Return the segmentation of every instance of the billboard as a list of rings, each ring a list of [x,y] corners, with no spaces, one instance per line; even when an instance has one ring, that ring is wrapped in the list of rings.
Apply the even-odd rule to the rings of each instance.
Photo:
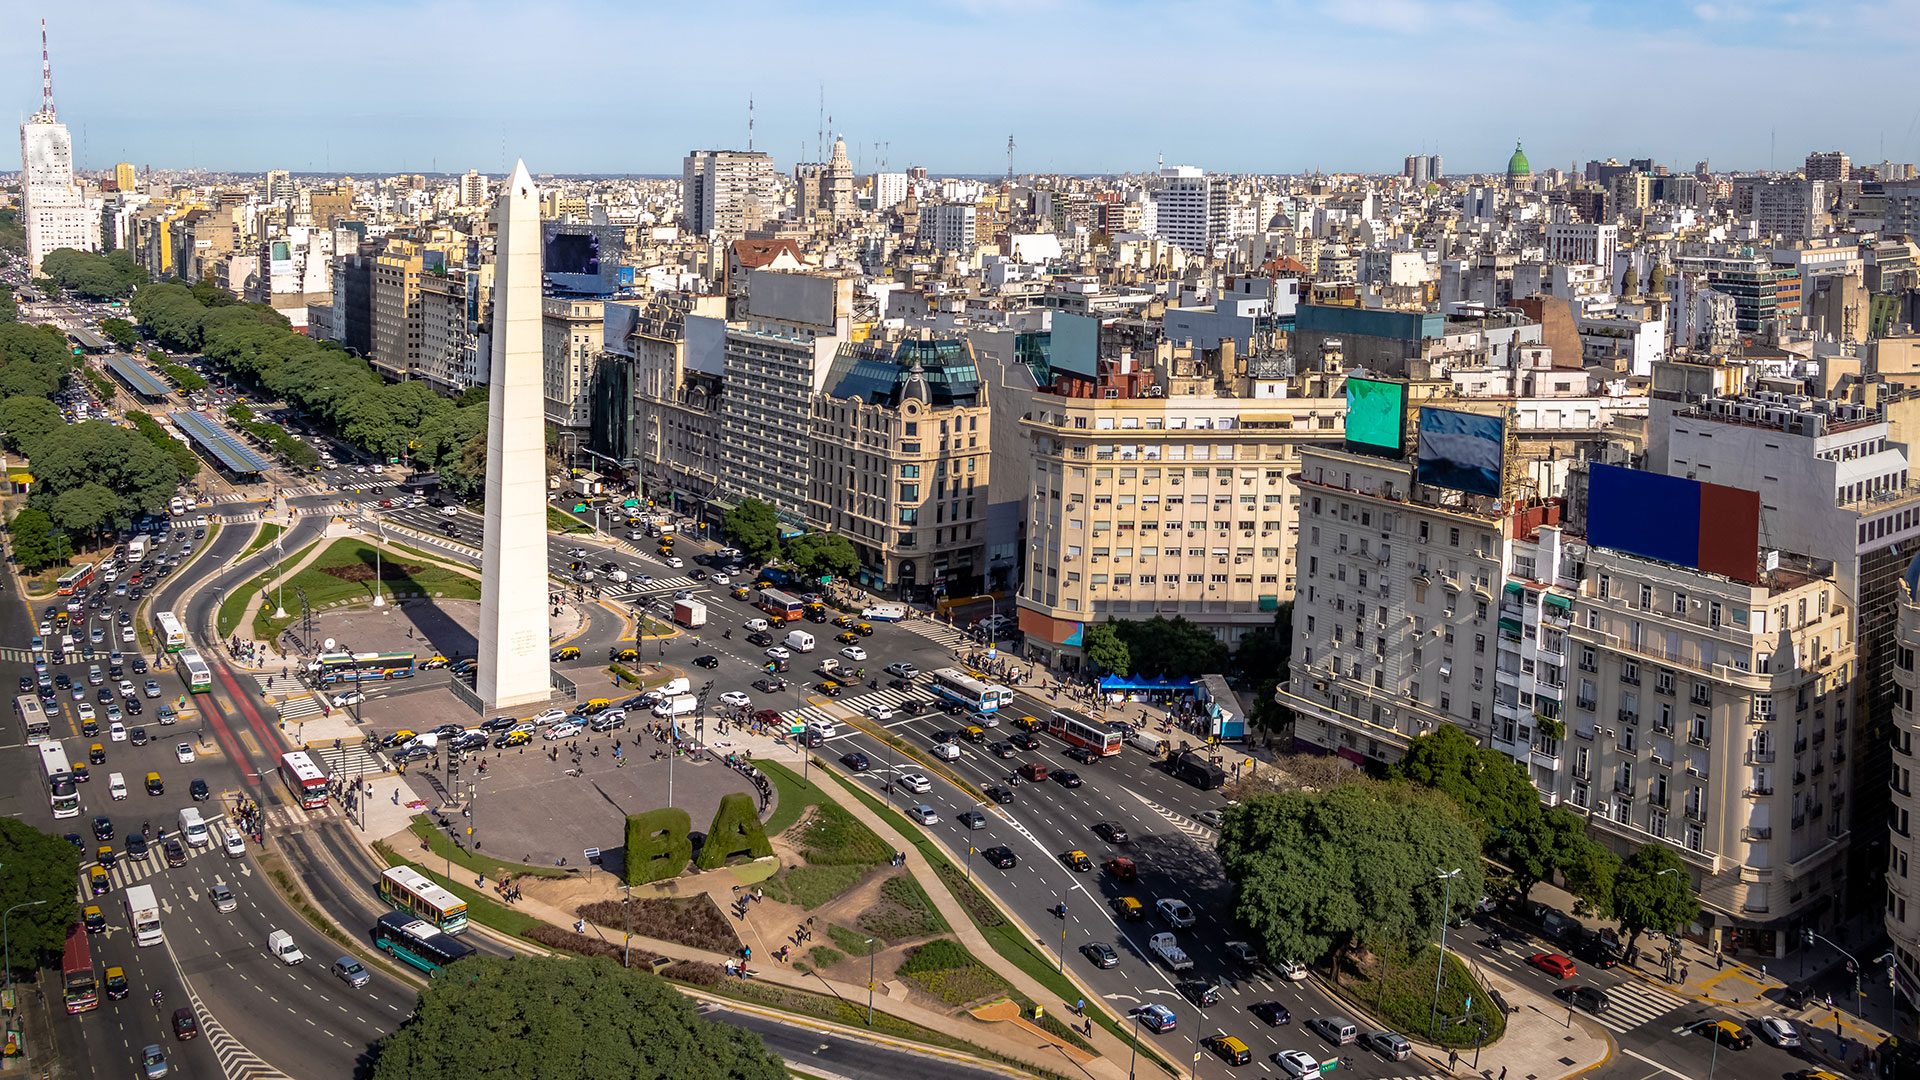
[[[1698,569],[1752,584],[1757,578],[1760,496],[1755,492],[1676,477],[1595,463],[1589,467],[1587,530],[1590,544],[1634,555]]]
[[[1400,456],[1405,451],[1405,423],[1407,387],[1402,383],[1354,377],[1346,381],[1347,412],[1345,423],[1345,438],[1349,449]]]
[[[1419,412],[1417,478],[1419,483],[1497,498],[1502,492],[1504,444],[1504,418],[1422,406]]]

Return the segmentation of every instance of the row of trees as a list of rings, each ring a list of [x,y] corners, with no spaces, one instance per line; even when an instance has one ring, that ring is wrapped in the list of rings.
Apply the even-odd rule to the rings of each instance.
[[[463,498],[477,493],[484,482],[486,391],[479,387],[456,401],[439,396],[420,380],[389,384],[366,363],[327,343],[316,343],[292,331],[284,318],[264,305],[237,304],[229,294],[207,287],[163,283],[140,289],[132,306],[143,327],[170,350],[199,352],[235,378],[285,401],[330,427],[348,442],[382,458],[410,458],[416,465],[437,471],[444,487]],[[312,451],[275,426],[254,421],[248,429],[295,463],[310,463]]]
[[[41,270],[44,282],[50,282],[61,290],[91,299],[123,299],[132,294],[136,287],[147,284],[148,274],[125,250],[96,253],[83,252],[76,249],[62,248],[47,253],[42,259]]]
[[[823,533],[807,533],[782,541],[780,522],[773,507],[761,500],[745,499],[724,517],[723,526],[728,538],[746,555],[763,564],[785,559],[802,578],[816,579],[827,576],[850,578],[859,571],[859,557],[851,543],[841,536]]]

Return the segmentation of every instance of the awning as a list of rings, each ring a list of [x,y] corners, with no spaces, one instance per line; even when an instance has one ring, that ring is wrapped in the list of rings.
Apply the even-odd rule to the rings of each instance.
[[[1258,610],[1265,612],[1277,611],[1279,604],[1279,599],[1277,595],[1263,595],[1258,598]]]
[[[1104,691],[1190,691],[1193,687],[1193,680],[1189,678],[1170,679],[1163,674],[1157,677],[1109,675],[1100,680],[1100,688]]]
[[[1511,594],[1517,595],[1521,594],[1524,590],[1522,585],[1516,582],[1508,582],[1505,586],[1505,592]]]
[[[1502,617],[1498,621],[1498,626],[1500,630],[1516,634],[1521,633],[1522,628],[1520,622],[1515,619]]]
[[[1571,598],[1552,593],[1544,593],[1543,600],[1547,605],[1559,607],[1563,610],[1570,611],[1572,606]]]

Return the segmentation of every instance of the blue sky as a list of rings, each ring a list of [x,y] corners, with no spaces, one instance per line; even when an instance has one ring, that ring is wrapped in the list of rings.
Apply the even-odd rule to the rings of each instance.
[[[688,148],[744,146],[748,96],[756,100],[756,143],[783,168],[814,156],[819,95],[864,170],[886,161],[946,173],[1000,173],[1011,133],[1017,171],[1111,172],[1152,169],[1157,158],[1231,172],[1397,171],[1406,153],[1442,152],[1448,173],[1499,170],[1518,137],[1537,170],[1598,157],[1646,157],[1685,170],[1704,157],[1719,169],[1793,167],[1811,149],[1845,149],[1858,161],[1920,161],[1920,113],[1906,77],[1920,48],[1920,1],[1511,3],[1500,0],[922,0],[913,4],[544,2],[467,3],[360,0],[70,0],[37,8],[0,0],[0,85],[23,118],[39,100],[38,18],[49,19],[57,106],[86,169],[116,162],[235,170],[498,171],[521,155],[535,172],[676,173]]]

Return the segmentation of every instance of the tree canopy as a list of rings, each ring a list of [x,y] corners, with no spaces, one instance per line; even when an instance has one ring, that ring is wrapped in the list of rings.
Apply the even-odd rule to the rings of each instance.
[[[126,320],[112,317],[101,319],[101,332],[123,350],[131,350],[139,342],[139,333],[132,323]]]
[[[18,315],[17,303],[12,289],[5,285],[0,285],[0,323],[12,323],[17,321]]]
[[[1112,624],[1119,639],[1126,644],[1139,674],[1152,676],[1165,675],[1175,678],[1225,672],[1228,658],[1228,648],[1208,630],[1179,616],[1169,620],[1161,615],[1145,621],[1119,620]]]
[[[14,558],[24,572],[32,574],[63,561],[63,548],[52,535],[56,530],[51,518],[42,510],[29,506],[20,509],[8,524]]]
[[[725,516],[723,523],[726,534],[745,554],[756,561],[764,563],[777,557],[780,549],[780,528],[777,514],[772,506],[760,500],[748,498],[743,500]]]
[[[1364,947],[1372,951],[1407,950],[1438,928],[1447,896],[1438,872],[1460,870],[1450,889],[1454,911],[1465,910],[1482,895],[1484,880],[1477,832],[1445,795],[1404,783],[1354,782],[1321,793],[1291,792],[1256,796],[1227,811],[1218,847],[1229,878],[1235,885],[1235,916],[1257,936],[1269,958],[1315,962],[1334,952]]]
[[[1279,731],[1291,720],[1290,711],[1275,700],[1275,691],[1290,680],[1290,661],[1292,646],[1292,606],[1290,602],[1277,607],[1272,626],[1246,632],[1242,637],[1232,659],[1233,668],[1256,687],[1250,703],[1250,719],[1262,730]]]
[[[129,296],[135,288],[147,283],[148,275],[126,250],[117,250],[104,253],[91,253],[69,248],[61,248],[47,253],[42,260],[42,274],[66,291],[92,299],[120,299]]]
[[[802,576],[813,579],[828,575],[849,579],[860,570],[858,555],[850,542],[841,536],[823,533],[806,533],[787,542],[786,555]]]
[[[14,818],[0,816],[0,909],[37,901],[44,903],[15,910],[6,922],[9,950],[17,975],[31,975],[44,953],[56,953],[63,947],[66,930],[80,919],[75,886],[79,867],[78,850],[62,838],[42,832]]]
[[[1629,934],[1627,946],[1630,951],[1642,932],[1674,933],[1698,918],[1701,907],[1693,892],[1690,874],[1677,853],[1665,844],[1649,843],[1641,846],[1620,865],[1613,882],[1611,913]]]
[[[1132,673],[1132,657],[1128,645],[1120,639],[1112,623],[1097,623],[1085,628],[1082,645],[1086,660],[1097,671],[1124,676]]]
[[[753,1033],[707,1020],[696,1013],[693,1003],[653,974],[622,968],[609,959],[484,957],[464,959],[422,990],[413,1013],[401,1027],[381,1040],[372,1071],[373,1080],[537,1080],[548,1077],[619,1077],[623,1080],[785,1080],[786,1067]]]

